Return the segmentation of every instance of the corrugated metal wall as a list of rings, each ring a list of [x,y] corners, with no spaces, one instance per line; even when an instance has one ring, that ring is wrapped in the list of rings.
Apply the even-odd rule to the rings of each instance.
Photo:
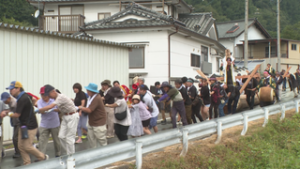
[[[122,84],[128,85],[128,47],[109,45],[70,38],[47,35],[42,33],[6,28],[0,26],[0,72],[1,76],[0,87],[0,93],[4,92],[11,81],[16,80],[20,81],[23,85],[25,90],[39,96],[39,91],[40,87],[46,84],[51,84],[69,97],[74,98],[75,96],[72,89],[73,84],[78,82],[85,86],[92,82],[97,83],[100,89],[100,84],[104,79],[117,80]],[[9,123],[9,117],[4,117],[4,140],[10,140],[12,137],[12,129]]]

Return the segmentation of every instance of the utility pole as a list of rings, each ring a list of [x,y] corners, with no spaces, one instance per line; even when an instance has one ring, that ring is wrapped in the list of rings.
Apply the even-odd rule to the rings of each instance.
[[[278,68],[279,73],[281,70],[281,48],[280,43],[281,45],[280,30],[280,0],[277,0],[277,54],[278,62],[277,60]]]
[[[244,43],[244,66],[247,67],[248,67],[248,0],[245,0],[245,27],[244,40],[245,38]]]

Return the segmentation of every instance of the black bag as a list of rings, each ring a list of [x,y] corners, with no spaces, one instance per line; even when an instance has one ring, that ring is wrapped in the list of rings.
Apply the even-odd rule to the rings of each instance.
[[[124,120],[127,116],[127,107],[126,110],[120,113],[115,113],[115,118],[120,121]]]
[[[192,106],[194,106],[198,104],[199,102],[200,101],[198,96],[196,96],[194,100],[192,102]]]

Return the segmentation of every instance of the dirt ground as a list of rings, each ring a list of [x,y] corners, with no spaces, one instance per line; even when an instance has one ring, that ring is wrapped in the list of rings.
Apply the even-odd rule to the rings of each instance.
[[[164,148],[163,151],[156,152],[147,154],[143,158],[143,169],[147,169],[158,168],[160,167],[159,162],[161,162],[165,157],[172,158],[180,160],[180,155],[182,148],[182,144],[177,144],[172,146]],[[218,144],[228,145],[226,144],[237,142],[240,137],[244,137],[251,136],[255,132],[263,129],[262,125],[264,122],[264,118],[258,120],[249,122],[248,125],[248,130],[245,136],[241,136],[241,131],[243,130],[243,126],[238,126],[223,130],[221,142]],[[189,141],[189,150],[194,149],[197,144],[197,149],[201,154],[209,156],[211,148],[216,146],[215,142],[217,137],[216,133],[208,138],[201,140]],[[135,161],[126,162],[120,162],[113,164],[114,168],[134,168]],[[286,112],[285,118],[291,118],[295,113],[295,109],[287,111]],[[269,120],[278,120],[281,114],[276,115],[269,116]],[[188,155],[189,151],[187,154]]]

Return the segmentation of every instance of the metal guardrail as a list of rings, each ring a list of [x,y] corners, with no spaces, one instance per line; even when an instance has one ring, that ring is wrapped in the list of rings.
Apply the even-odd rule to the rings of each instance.
[[[188,151],[188,140],[196,138],[203,138],[217,133],[217,139],[215,143],[217,144],[221,141],[222,135],[222,130],[243,124],[243,129],[240,135],[245,135],[248,129],[248,122],[263,118],[265,119],[263,126],[264,128],[268,122],[269,116],[270,115],[281,113],[281,120],[285,119],[285,111],[296,108],[296,113],[299,113],[299,105],[300,99],[295,99],[282,103],[273,105],[259,109],[246,111],[232,115],[186,126],[178,129],[174,129],[160,132],[159,133],[112,144],[107,146],[78,152],[69,156],[63,156],[58,158],[54,158],[47,161],[40,162],[25,166],[17,167],[20,169],[70,169],[77,169],[96,168],[131,158],[136,157],[136,168],[141,169],[142,167],[142,155],[162,148],[181,143],[183,146],[180,156],[185,156]]]

